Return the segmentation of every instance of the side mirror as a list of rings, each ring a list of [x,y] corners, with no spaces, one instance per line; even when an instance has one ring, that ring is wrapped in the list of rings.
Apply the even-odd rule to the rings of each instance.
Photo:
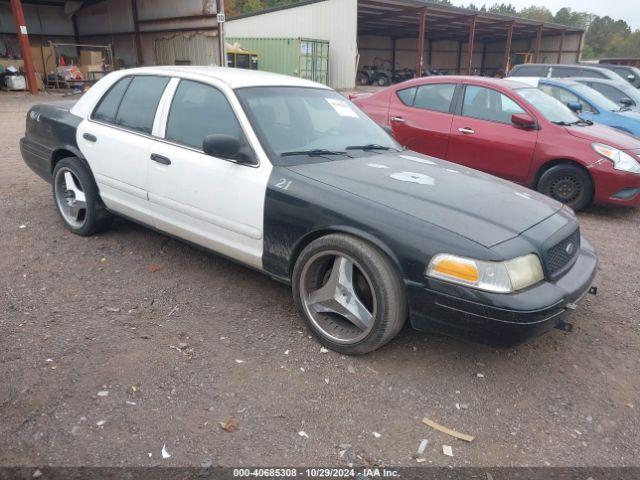
[[[624,97],[620,99],[619,103],[624,106],[629,107],[633,106],[634,104],[633,100],[627,97]]]
[[[636,78],[637,77],[633,74],[629,74],[627,77],[627,80],[631,82],[634,82]]]
[[[216,157],[235,160],[239,163],[251,164],[255,162],[250,152],[245,151],[246,149],[242,147],[239,140],[233,136],[221,134],[211,134],[204,139],[202,148],[205,154]]]
[[[511,118],[512,124],[516,127],[524,129],[532,129],[536,128],[536,122],[534,118],[527,114],[513,114]]]
[[[567,105],[568,108],[577,113],[581,112],[582,111],[582,107],[580,103],[581,102],[568,102]]]

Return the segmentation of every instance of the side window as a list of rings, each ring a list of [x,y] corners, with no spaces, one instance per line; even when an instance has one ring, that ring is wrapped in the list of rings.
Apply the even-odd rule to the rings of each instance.
[[[544,77],[547,75],[547,71],[548,67],[544,66],[541,66],[524,66],[517,68],[513,72],[510,76],[527,76]]]
[[[564,78],[578,76],[580,71],[579,69],[568,67],[552,67],[552,77],[557,78]]]
[[[620,103],[620,100],[626,97],[628,98],[623,91],[619,90],[616,88],[609,85],[595,83],[590,85],[592,89],[593,88],[602,94],[610,100],[616,103]],[[632,103],[635,105],[635,102]]]
[[[201,149],[206,136],[213,134],[223,134],[232,136],[242,141],[243,136],[241,127],[225,95],[217,89],[211,86],[188,80],[181,80],[173,99],[167,123],[165,138],[190,147]]]
[[[414,101],[417,88],[413,87],[415,88],[404,89],[397,92],[398,97],[403,104],[407,106],[412,106]]]
[[[118,110],[115,123],[120,126],[147,134],[151,133],[156,112],[160,99],[169,80],[167,77],[147,76],[136,76],[131,82],[123,98]]]
[[[449,113],[456,86],[455,84],[431,84],[420,86],[417,90],[413,106],[417,108]]]
[[[124,94],[132,79],[132,77],[125,77],[114,84],[101,99],[94,111],[92,115],[92,119],[111,123],[115,123],[116,114]]]
[[[495,90],[487,88],[474,86],[467,86],[465,92],[462,115],[479,119],[509,124],[511,123],[511,118],[513,114],[522,114],[526,113],[515,101]]]
[[[596,78],[605,79],[609,78],[607,75],[592,69],[583,69],[582,72],[581,76],[583,77],[590,78]]]
[[[628,69],[620,68],[613,68],[614,72],[621,76],[622,78],[626,79],[631,73]]]
[[[540,88],[542,91],[550,95],[558,100],[565,105],[572,102],[577,102],[581,104],[582,111],[587,112],[593,111],[589,105],[581,100],[578,96],[569,91],[559,87],[545,85],[541,85]]]

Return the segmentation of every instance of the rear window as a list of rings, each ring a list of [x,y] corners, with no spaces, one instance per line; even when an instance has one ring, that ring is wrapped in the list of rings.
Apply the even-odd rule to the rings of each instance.
[[[116,115],[123,96],[133,77],[125,77],[114,84],[106,94],[102,98],[93,113],[92,118],[98,120],[111,123],[115,122]]]
[[[449,112],[454,95],[456,86],[455,84],[432,84],[420,86],[417,90],[413,106],[416,108],[441,112]]]
[[[546,77],[548,69],[548,66],[532,65],[527,65],[523,66],[519,66],[515,67],[510,76],[517,77],[515,76],[526,77],[530,77],[528,76],[537,77]]]
[[[133,79],[124,95],[116,116],[116,124],[126,128],[148,134],[151,133],[156,112],[160,99],[170,78],[153,76],[138,76]]]
[[[397,94],[398,98],[400,99],[402,103],[408,106],[412,106],[414,101],[417,88],[413,87],[415,88],[411,88],[398,91]]]

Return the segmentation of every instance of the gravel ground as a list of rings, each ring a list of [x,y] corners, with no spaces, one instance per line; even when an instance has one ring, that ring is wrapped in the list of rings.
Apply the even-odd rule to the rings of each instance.
[[[639,465],[640,442],[640,211],[594,208],[580,215],[583,232],[599,249],[598,297],[588,296],[571,317],[576,329],[571,334],[555,331],[519,349],[500,351],[405,329],[397,339],[379,351],[359,359],[321,351],[295,313],[289,288],[250,270],[120,219],[112,231],[90,238],[76,237],[63,228],[53,203],[50,188],[22,163],[18,146],[28,108],[34,102],[59,101],[60,97],[0,93],[0,230],[0,362],[3,381],[0,385],[0,465],[188,466],[210,461],[214,465],[362,465],[373,462],[391,465],[417,465],[412,456],[423,438],[429,440],[426,465],[505,466],[606,466]],[[477,438],[466,444],[420,424],[424,416]],[[218,425],[233,416],[239,421],[237,431],[227,432]],[[453,458],[442,455],[442,444],[453,446]],[[163,444],[172,457],[162,459]]]

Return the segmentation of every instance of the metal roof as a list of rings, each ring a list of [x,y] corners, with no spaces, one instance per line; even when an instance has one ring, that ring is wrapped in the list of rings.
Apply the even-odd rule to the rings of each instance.
[[[469,24],[472,18],[476,16],[476,41],[506,39],[508,24],[515,22],[513,39],[535,37],[539,28],[542,26],[542,35],[559,34],[563,31],[570,33],[579,33],[585,30],[552,23],[545,23],[511,16],[437,4],[424,0],[358,0],[358,30],[361,35],[379,35],[382,29],[386,35],[398,37],[416,37],[419,33],[419,13],[427,7],[426,36],[432,40],[467,40],[469,33]]]
[[[423,9],[427,7],[426,35],[429,40],[467,40],[469,32],[469,24],[472,18],[476,16],[476,41],[506,39],[509,24],[515,22],[513,39],[532,38],[536,36],[539,28],[542,27],[542,35],[559,35],[563,30],[567,33],[583,33],[583,29],[552,23],[547,23],[506,15],[473,10],[434,3],[428,0],[358,0],[358,34],[363,35],[373,35],[390,36],[398,38],[416,38],[419,34],[419,16]],[[327,0],[304,0],[299,2],[234,17],[230,20],[265,14],[281,10],[301,7]]]

